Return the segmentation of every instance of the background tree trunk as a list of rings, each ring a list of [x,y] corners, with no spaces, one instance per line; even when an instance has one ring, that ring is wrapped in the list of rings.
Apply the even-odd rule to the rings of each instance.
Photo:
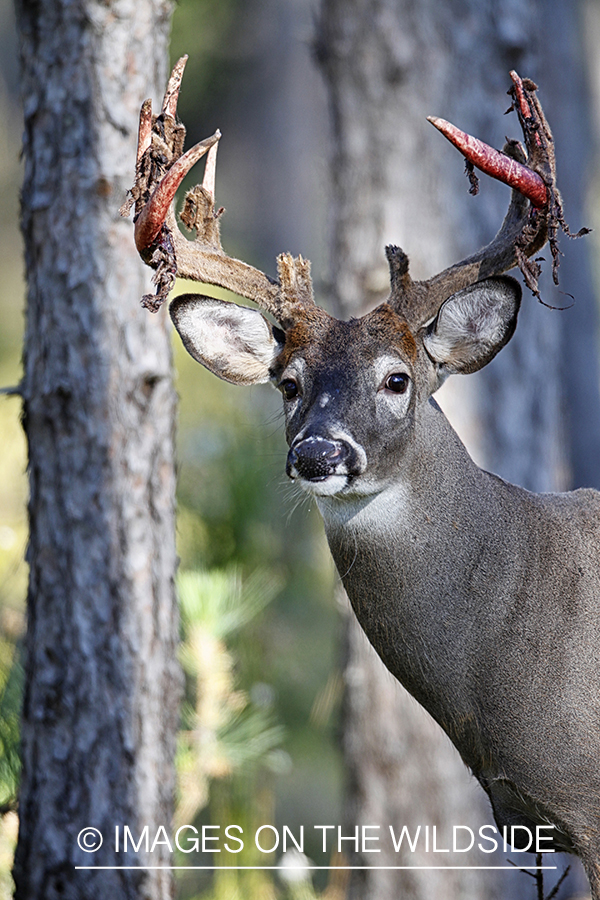
[[[139,299],[148,288],[148,276],[134,250],[131,221],[120,220],[118,210],[132,181],[139,105],[150,94],[156,101],[165,85],[171,4],[166,0],[117,0],[113,3],[17,0],[17,16],[21,49],[25,171],[22,205],[28,288],[23,394],[30,472],[30,577],[22,742],[23,772],[19,811],[20,833],[14,871],[18,899],[171,897],[170,874],[158,871],[74,871],[77,865],[135,865],[144,857],[114,854],[114,825],[129,825],[135,836],[146,823],[152,839],[158,825],[170,825],[174,789],[173,763],[180,683],[176,659],[177,617],[173,586],[175,564],[173,439],[175,399],[172,383],[169,340],[164,315],[152,317],[140,308]],[[103,849],[93,855],[78,849],[77,833],[92,825],[104,835]],[[152,854],[153,865],[169,862],[162,846]]]
[[[574,173],[584,173],[586,116],[576,4],[469,0],[426,0],[418,5],[398,0],[323,0],[316,47],[328,86],[333,127],[332,188],[332,289],[335,312],[344,317],[362,312],[385,299],[389,289],[388,267],[382,250],[387,243],[399,244],[410,256],[412,277],[428,277],[492,239],[508,205],[508,189],[482,178],[479,197],[469,197],[460,156],[424,121],[427,114],[440,115],[495,146],[503,146],[505,133],[520,138],[516,116],[504,121],[510,68],[541,82],[540,96],[555,132],[560,173],[566,212],[576,231],[582,223],[581,192],[574,183]],[[561,288],[577,296],[576,312],[555,312],[540,307],[526,290],[516,337],[488,368],[468,379],[452,379],[437,396],[478,463],[533,490],[555,490],[598,481],[598,384],[595,354],[595,311],[583,241],[564,246]],[[436,824],[447,833],[453,824],[492,822],[490,806],[441,731],[391,678],[349,615],[345,675],[344,752],[349,774],[346,813],[348,823],[394,825]],[[517,873],[427,872],[354,871],[349,896],[355,898],[489,897],[522,893],[522,879]],[[567,306],[571,299],[549,288],[547,278],[542,291],[547,304]],[[442,864],[482,864],[467,854],[447,855]],[[376,865],[398,865],[402,860],[380,854]],[[410,863],[428,865],[439,861],[411,854]],[[356,855],[353,863],[371,866],[373,857]],[[568,404],[571,422],[562,415]]]

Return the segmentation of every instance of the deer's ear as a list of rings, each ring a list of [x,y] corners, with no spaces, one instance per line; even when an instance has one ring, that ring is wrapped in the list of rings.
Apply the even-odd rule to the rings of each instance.
[[[269,381],[272,364],[283,347],[284,335],[280,330],[271,325],[261,313],[254,309],[204,296],[188,294],[176,298],[170,305],[170,315],[185,347],[191,356],[219,377],[234,384],[249,385]]]
[[[508,277],[497,277],[488,279],[470,286],[448,298],[441,307],[436,317],[428,327],[423,340],[425,348],[434,362],[438,363],[445,374],[474,372],[486,365],[510,339],[515,331],[521,298],[521,287],[515,279]]]

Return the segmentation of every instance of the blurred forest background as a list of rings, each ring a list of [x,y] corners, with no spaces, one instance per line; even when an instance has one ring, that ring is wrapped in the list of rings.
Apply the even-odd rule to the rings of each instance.
[[[342,822],[343,770],[338,740],[342,684],[340,642],[342,627],[334,591],[337,582],[316,510],[290,490],[284,474],[285,449],[278,394],[264,387],[239,389],[219,381],[192,361],[174,340],[180,402],[178,445],[178,551],[181,559],[182,663],[187,678],[178,761],[181,789],[178,822],[227,822],[305,826],[308,856],[322,858],[311,825]],[[173,19],[171,59],[190,54],[178,111],[188,130],[188,145],[222,129],[216,201],[229,209],[222,228],[227,251],[274,275],[275,257],[282,249],[311,258],[318,295],[327,297],[327,201],[329,134],[325,86],[313,58],[315,4],[302,0],[180,0]],[[20,124],[17,58],[12,6],[9,0],[0,0],[0,237],[3,264],[0,282],[0,438],[0,812],[0,897],[11,896],[10,868],[16,835],[18,716],[21,681],[18,648],[24,625],[26,522],[25,443],[19,422],[20,400],[10,390],[19,383],[24,289],[21,241],[18,228]],[[590,0],[581,7],[587,41],[582,43],[596,118],[600,118],[600,3]],[[179,883],[182,898],[233,895],[232,874],[217,874],[213,884],[183,872]],[[254,872],[239,889],[241,896],[270,896],[272,878]],[[340,896],[343,885],[323,876],[315,879],[317,890]],[[593,202],[598,189],[592,181],[586,224],[599,228]],[[306,883],[287,886],[290,896],[310,898],[312,890]],[[252,865],[251,851],[235,862]],[[422,110],[442,116],[445,110]]]

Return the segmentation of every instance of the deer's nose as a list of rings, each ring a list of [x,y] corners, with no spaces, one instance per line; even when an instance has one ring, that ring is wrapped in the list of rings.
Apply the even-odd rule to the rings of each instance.
[[[311,436],[302,440],[291,448],[287,456],[286,473],[292,478],[297,475],[306,480],[323,480],[336,472],[338,466],[346,461],[351,450],[344,441],[332,441],[322,437]]]

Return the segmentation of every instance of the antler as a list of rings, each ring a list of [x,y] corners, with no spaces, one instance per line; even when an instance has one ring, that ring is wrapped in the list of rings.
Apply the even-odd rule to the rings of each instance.
[[[549,241],[553,259],[553,279],[558,284],[559,251],[557,244],[557,233],[561,227],[570,237],[588,233],[587,228],[572,236],[563,217],[561,199],[557,188],[553,137],[536,94],[537,86],[529,79],[521,79],[514,70],[510,74],[513,84],[509,91],[523,131],[525,148],[517,141],[508,141],[501,152],[466,134],[444,120],[432,117],[427,118],[464,154],[473,194],[478,190],[474,167],[504,182],[513,188],[509,209],[499,231],[492,242],[461,262],[455,264],[427,281],[413,282],[408,272],[408,259],[399,247],[387,247],[386,252],[390,266],[392,290],[389,302],[414,327],[419,327],[435,315],[446,298],[457,291],[485,278],[500,274],[518,265],[529,288],[539,300],[538,278],[541,270],[538,263],[530,258]]]
[[[127,216],[135,203],[135,239],[137,248],[144,261],[156,270],[153,281],[157,286],[156,295],[145,295],[141,305],[156,313],[167,297],[177,276],[225,288],[256,303],[260,308],[269,313],[286,329],[296,317],[299,310],[314,304],[309,262],[284,253],[278,257],[278,282],[250,265],[226,255],[221,246],[219,220],[225,209],[214,207],[216,156],[220,132],[199,143],[183,154],[185,128],[176,118],[177,102],[187,56],[183,56],[175,65],[167,86],[160,114],[153,117],[149,99],[141,107],[135,183],[120,213]],[[187,192],[180,218],[185,227],[196,234],[193,240],[186,239],[179,229],[173,208],[175,194],[183,179],[195,163],[207,155],[203,182]]]
[[[177,102],[187,55],[176,63],[167,86],[160,114],[153,117],[149,99],[141,107],[135,183],[120,213],[127,216],[135,203],[135,243],[142,257],[155,271],[156,295],[145,295],[141,304],[155,313],[166,299],[177,276],[225,288],[252,301],[275,318],[285,330],[310,306],[314,306],[309,262],[284,253],[278,257],[278,281],[249,265],[225,254],[220,243],[220,217],[225,210],[215,207],[215,167],[220,131],[183,153],[185,128],[176,118]],[[428,120],[463,152],[473,194],[478,192],[474,166],[513,187],[509,209],[496,237],[487,246],[426,281],[413,281],[408,271],[408,257],[398,246],[386,247],[391,277],[391,294],[388,301],[415,330],[434,317],[447,297],[471,284],[519,266],[528,287],[541,300],[538,287],[539,263],[531,258],[548,242],[552,252],[554,282],[558,283],[559,252],[556,238],[560,229],[575,238],[590,231],[584,228],[573,236],[564,220],[560,195],[557,189],[553,137],[535,92],[537,85],[513,72],[510,93],[524,134],[525,148],[516,140],[508,140],[501,153],[442,119],[432,117]],[[186,239],[178,228],[172,203],[177,189],[193,165],[206,154],[204,181],[186,194],[180,220],[195,236],[193,240]]]

